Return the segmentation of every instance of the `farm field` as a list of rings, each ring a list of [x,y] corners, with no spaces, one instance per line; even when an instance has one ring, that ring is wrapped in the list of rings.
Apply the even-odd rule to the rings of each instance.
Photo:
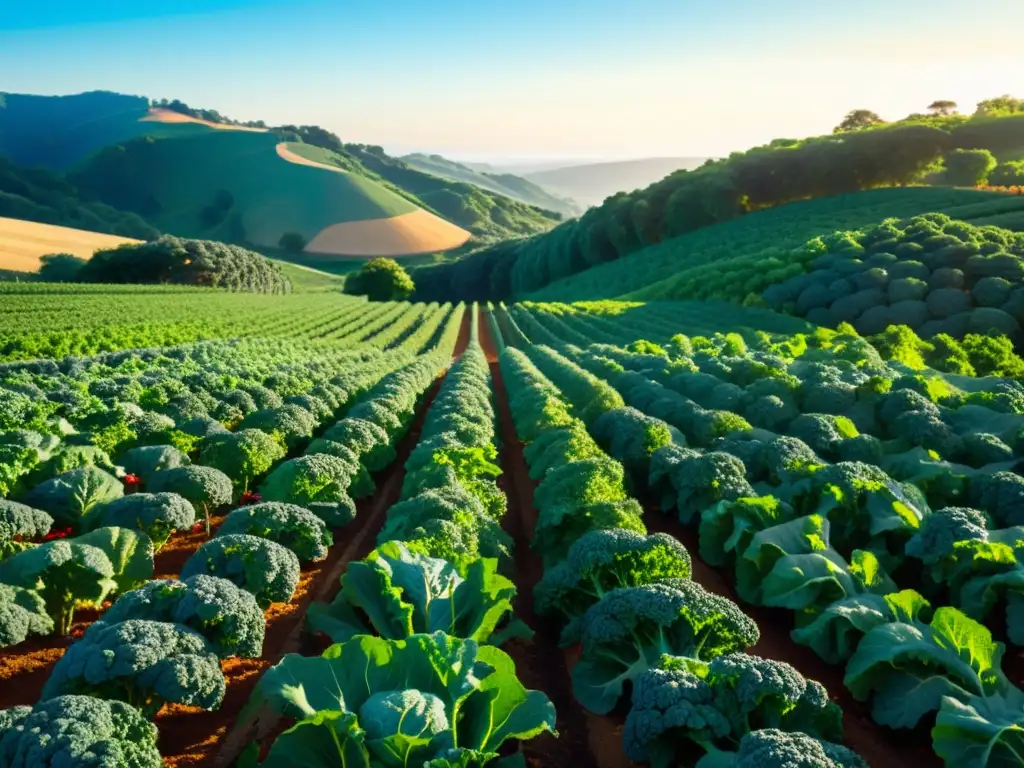
[[[0,217],[0,270],[29,273],[39,271],[40,257],[47,254],[68,253],[87,259],[98,249],[115,247],[124,243],[139,242],[128,238],[51,225]]]
[[[532,766],[709,765],[765,739],[789,739],[849,765],[1013,765],[1016,743],[1005,712],[1024,697],[1024,634],[1016,604],[1024,550],[1018,474],[1019,383],[931,368],[894,329],[872,338],[824,329],[792,316],[720,302],[609,302],[494,305],[376,303],[326,292],[269,296],[156,286],[0,284],[0,667],[0,708],[73,706],[83,723],[126,701],[143,752],[165,766],[285,764],[336,765],[347,752],[384,766],[380,743],[364,740],[388,701],[464,714],[412,748],[427,759],[451,737],[461,750],[430,766],[521,760]],[[97,677],[88,660],[110,653],[125,660]],[[708,726],[674,718],[672,707],[698,708]],[[475,678],[457,659],[485,664]]]

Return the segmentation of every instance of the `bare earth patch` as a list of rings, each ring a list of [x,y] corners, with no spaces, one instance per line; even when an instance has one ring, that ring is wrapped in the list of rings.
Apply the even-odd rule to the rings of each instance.
[[[305,247],[305,252],[357,257],[402,256],[445,251],[459,247],[470,239],[470,233],[433,214],[422,209],[395,217],[334,224],[324,229]]]
[[[148,115],[139,121],[146,122],[175,123],[191,123],[200,124],[218,130],[229,130],[265,133],[267,129],[220,123],[216,123],[196,118],[172,110],[157,108],[150,110]]]
[[[122,244],[140,242],[129,238],[52,225],[0,217],[0,269],[25,272],[36,272],[40,265],[39,258],[45,254],[68,253],[87,259],[98,249],[115,247]]]

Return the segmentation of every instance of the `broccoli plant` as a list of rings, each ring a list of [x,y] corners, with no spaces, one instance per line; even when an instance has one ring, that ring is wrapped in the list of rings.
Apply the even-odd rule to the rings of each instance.
[[[299,763],[376,766],[394,768],[415,765],[448,766],[481,766],[497,758],[500,746],[508,739],[527,740],[555,727],[555,708],[543,693],[525,689],[516,677],[513,660],[499,649],[435,632],[394,641],[362,634],[330,648],[321,658],[289,654],[261,677],[251,700],[252,706],[266,705],[281,715],[299,720],[294,727],[277,738],[263,766],[276,767]],[[291,694],[301,689],[302,697]]]
[[[22,642],[31,634],[48,635],[54,630],[54,622],[47,612],[45,600],[35,591],[0,583],[0,648],[11,646]]]
[[[53,668],[42,692],[43,699],[72,694],[92,695],[98,698],[122,701],[138,708],[146,717],[153,718],[166,702],[195,706],[210,710],[218,708],[224,697],[226,683],[217,657],[200,634],[182,625],[148,620],[130,620],[107,625],[87,634],[69,647]]]
[[[7,768],[60,768],[70,766],[88,766],[96,768],[160,768],[165,765],[157,747],[157,729],[137,708],[120,701],[112,701],[85,695],[64,695],[40,701],[32,707],[22,706],[0,711],[0,764]]]
[[[91,624],[86,633],[94,632],[108,625],[134,619],[170,622],[186,626],[201,634],[221,659],[235,656],[257,658],[262,652],[265,633],[265,617],[254,596],[227,579],[199,574],[183,580],[153,580],[134,590],[125,593],[105,612],[100,620]]]
[[[844,682],[856,699],[864,701],[873,696],[872,711],[875,721],[893,728],[913,728],[926,715],[939,710],[945,697],[967,704],[995,696],[1010,696],[1015,688],[1000,669],[1005,645],[993,641],[990,630],[954,608],[946,606],[936,609],[929,622],[930,605],[919,595],[907,590],[900,601],[890,600],[896,614],[896,621],[879,625],[867,632],[848,663]]]
[[[644,478],[648,473],[652,454],[657,450],[673,442],[672,429],[663,421],[646,415],[634,408],[627,407],[610,410],[599,416],[594,422],[592,432],[599,443],[608,450],[609,455],[620,461],[632,477]]]
[[[274,501],[297,505],[309,509],[321,517],[333,528],[345,526],[354,519],[355,507],[348,492],[356,470],[343,459],[327,454],[311,454],[284,462],[266,477],[259,490],[260,496],[264,501]]]
[[[1002,694],[969,698],[965,703],[951,696],[944,697],[932,733],[933,747],[936,753],[946,764],[969,768],[1020,764],[1024,751],[1024,696],[1018,688]]]
[[[118,461],[126,473],[137,476],[145,482],[155,472],[172,469],[190,465],[191,461],[188,455],[171,445],[157,445],[132,448],[119,457]]]
[[[262,430],[256,429],[243,429],[238,431],[209,435],[203,441],[200,452],[199,462],[203,465],[218,469],[230,478],[235,488],[236,495],[246,492],[252,482],[266,473],[280,460],[286,456],[286,451],[282,444]]]
[[[479,500],[457,485],[447,488],[427,491],[389,508],[384,526],[378,536],[379,543],[395,540],[406,541],[412,550],[436,558],[447,560],[463,572],[470,562],[479,557],[493,558],[506,562],[510,557],[513,542],[497,522],[488,515]]]
[[[246,534],[266,539],[280,544],[293,552],[302,561],[316,561],[324,559],[333,541],[333,535],[321,519],[308,510],[296,505],[276,502],[267,502],[236,509],[227,516],[218,530],[217,536],[237,534]]]
[[[342,589],[330,605],[314,604],[306,615],[310,628],[328,635],[335,642],[343,642],[358,634],[374,634],[389,639],[401,639],[417,633],[428,633],[440,630],[455,637],[498,646],[513,633],[522,634],[526,625],[514,621],[501,631],[497,628],[511,611],[516,589],[512,582],[497,572],[497,561],[487,557],[469,562],[464,578],[448,561],[411,552],[404,542],[390,540],[361,561],[350,563],[342,579]]]
[[[152,493],[174,493],[188,500],[196,510],[202,512],[207,536],[210,532],[211,518],[214,511],[223,506],[231,503],[233,496],[233,488],[230,478],[222,472],[212,467],[192,465],[154,472],[147,480],[147,489]]]
[[[125,496],[95,508],[90,516],[93,527],[102,526],[117,526],[142,531],[152,540],[155,550],[159,551],[175,531],[187,531],[194,525],[196,516],[194,507],[186,498],[173,493],[139,494]]]
[[[48,513],[22,504],[4,499],[0,499],[0,560],[32,547],[31,539],[44,536],[49,532],[54,520]]]
[[[745,734],[764,728],[774,728],[788,732],[800,732],[821,740],[842,741],[842,712],[819,683],[805,679],[797,670],[788,664],[743,653],[732,653],[715,658],[708,664],[695,663],[690,659],[664,658],[660,667],[647,670],[635,678],[632,707],[627,717],[623,737],[624,750],[630,759],[651,764],[653,768],[665,768],[682,763],[690,743],[710,754],[736,749]]]
[[[984,621],[997,605],[1006,605],[1007,636],[1016,644],[1024,643],[1024,572],[1018,556],[1024,548],[1024,526],[995,531],[988,531],[986,515],[981,511],[968,508],[943,508],[925,518],[918,533],[907,542],[906,555],[922,561],[924,568],[924,589],[929,596],[948,600],[975,620]]]
[[[203,544],[184,564],[181,573],[183,579],[202,574],[224,578],[251,593],[263,609],[275,602],[289,602],[298,584],[300,569],[299,561],[296,555],[288,549],[272,541],[249,535],[233,534],[217,537]]]
[[[358,499],[372,495],[375,489],[375,483],[356,452],[344,444],[321,438],[313,441],[306,447],[305,455],[324,453],[341,459],[350,465],[353,472],[348,492],[353,498]]]
[[[968,488],[968,498],[972,506],[988,513],[999,526],[1015,526],[1024,525],[1024,478],[1011,472],[1002,471],[989,474],[981,473],[971,477]]]
[[[708,564],[717,567],[734,564],[736,560],[745,550],[756,533],[784,522],[792,518],[792,510],[772,496],[722,500],[713,506],[707,507],[702,511],[699,532],[700,557]]]
[[[6,497],[14,495],[22,491],[29,475],[38,465],[40,460],[37,451],[32,448],[20,445],[0,443],[0,497]]]
[[[317,417],[298,405],[287,404],[278,407],[259,410],[247,415],[238,426],[239,430],[258,429],[276,438],[290,450],[295,450],[311,437],[317,425]]]
[[[377,472],[383,470],[395,460],[396,454],[388,434],[384,428],[373,422],[363,419],[347,417],[329,428],[323,435],[323,439],[349,446],[369,472]]]
[[[51,541],[19,553],[0,563],[0,583],[37,591],[43,600],[56,632],[64,636],[70,632],[76,607],[87,606],[98,607],[118,587],[114,577],[114,567],[110,559],[102,549],[72,539]]]
[[[691,575],[691,558],[683,545],[667,534],[644,535],[625,529],[610,529],[587,532],[572,545],[565,560],[546,570],[534,590],[534,605],[538,614],[559,617],[565,623],[561,637],[562,646],[570,645],[578,640],[579,622],[588,609],[613,589],[638,586],[667,579],[688,579]]]
[[[666,467],[660,462],[652,465],[652,475],[656,471],[665,472],[677,494],[675,505],[677,509],[680,522],[688,525],[705,508],[725,499],[729,500],[758,495],[746,478],[746,469],[742,461],[730,454],[716,451],[692,456],[686,456]],[[651,477],[656,482],[661,478]]]
[[[658,665],[665,654],[696,660],[709,660],[726,653],[741,651],[757,642],[760,634],[756,624],[733,602],[708,592],[694,582],[682,579],[671,579],[641,586],[617,589],[608,593],[585,613],[580,622],[582,657],[571,673],[574,695],[588,709],[597,714],[606,714],[614,708],[622,694],[624,685],[642,672]]]
[[[848,748],[835,743],[821,740],[800,732],[789,732],[773,728],[748,732],[741,740],[735,752],[715,752],[707,755],[698,762],[696,768],[870,768],[865,760]]]
[[[82,467],[49,479],[32,489],[25,497],[25,503],[50,514],[57,523],[79,529],[83,527],[83,519],[97,506],[124,496],[123,485],[117,478],[95,467]]]

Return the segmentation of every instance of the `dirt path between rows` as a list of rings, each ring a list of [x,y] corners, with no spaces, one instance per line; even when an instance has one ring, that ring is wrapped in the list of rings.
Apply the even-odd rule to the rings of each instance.
[[[570,675],[571,654],[557,646],[558,628],[541,622],[533,612],[532,599],[534,587],[544,573],[541,560],[529,547],[537,516],[532,502],[535,484],[530,478],[520,443],[516,437],[505,386],[498,361],[498,350],[484,309],[479,312],[479,340],[490,365],[501,439],[499,462],[504,471],[498,482],[509,500],[505,528],[515,541],[515,582],[519,591],[514,606],[516,615],[537,631],[532,641],[514,640],[504,647],[514,660],[520,681],[528,688],[540,690],[547,694],[556,708],[559,738],[546,734],[520,745],[528,764],[534,768],[620,768],[631,765],[621,752],[621,720],[590,715],[576,702],[571,690]]]
[[[645,504],[645,523],[650,531],[667,533],[683,543],[691,555],[693,570],[692,578],[709,591],[727,597],[741,606],[744,612],[756,621],[761,632],[760,641],[749,651],[756,655],[789,663],[807,678],[816,680],[826,687],[832,700],[840,705],[844,714],[844,743],[863,757],[874,768],[895,768],[899,766],[912,766],[916,768],[938,768],[943,764],[931,748],[930,727],[920,727],[912,731],[896,731],[876,724],[871,717],[869,705],[855,700],[843,683],[843,668],[825,662],[810,649],[798,645],[791,639],[792,615],[789,611],[752,606],[741,601],[735,592],[733,581],[728,575],[704,563],[699,556],[699,540],[696,532],[683,526],[673,514],[662,514],[656,505]]]
[[[258,741],[266,751],[275,737],[286,725],[286,721],[268,710],[259,711],[248,721],[235,722],[263,671],[277,662],[289,652],[316,656],[327,644],[305,632],[303,618],[312,601],[330,602],[340,590],[340,579],[349,563],[363,558],[376,546],[376,538],[386,518],[387,510],[399,500],[405,473],[405,462],[418,441],[427,412],[444,379],[443,373],[430,387],[409,430],[396,446],[396,460],[375,478],[378,487],[372,496],[358,502],[355,526],[343,529],[350,536],[342,546],[336,546],[318,571],[317,578],[293,613],[290,621],[273,646],[269,643],[265,644],[264,665],[258,674],[252,674],[238,685],[238,696],[229,708],[227,700],[218,715],[226,711],[226,727],[218,733],[211,749],[200,762],[180,762],[176,765],[198,765],[231,766],[251,741]],[[470,331],[469,312],[463,318],[453,357],[457,359],[468,346]],[[268,654],[267,647],[272,647],[275,651]],[[212,713],[201,713],[208,719]]]

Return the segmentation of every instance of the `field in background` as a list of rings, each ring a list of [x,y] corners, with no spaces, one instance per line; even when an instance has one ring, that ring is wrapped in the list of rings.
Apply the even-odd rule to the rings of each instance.
[[[115,247],[122,244],[140,242],[128,238],[51,225],[0,217],[0,270],[29,273],[38,271],[42,255],[57,253],[68,253],[87,259],[98,249]]]

